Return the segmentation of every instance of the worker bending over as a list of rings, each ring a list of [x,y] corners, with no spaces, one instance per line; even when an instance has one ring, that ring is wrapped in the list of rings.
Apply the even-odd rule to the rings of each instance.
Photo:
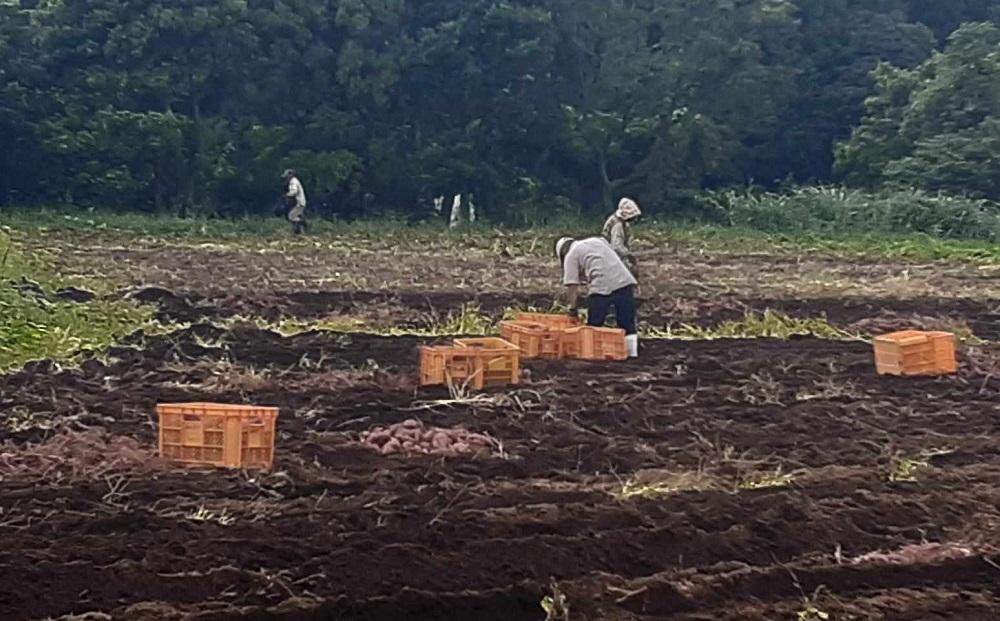
[[[571,314],[576,315],[578,311],[580,285],[587,285],[589,290],[588,307],[588,326],[603,327],[611,306],[614,306],[618,327],[625,331],[629,357],[638,357],[638,341],[634,287],[638,283],[627,267],[605,239],[597,237],[580,240],[564,237],[556,243],[556,256],[560,259],[563,270],[563,283],[567,288],[567,300]]]
[[[629,247],[629,229],[634,221],[641,217],[641,211],[637,203],[629,198],[622,198],[615,213],[610,216],[605,223],[601,236],[607,241],[629,269],[633,276],[638,279],[637,271],[637,262]]]

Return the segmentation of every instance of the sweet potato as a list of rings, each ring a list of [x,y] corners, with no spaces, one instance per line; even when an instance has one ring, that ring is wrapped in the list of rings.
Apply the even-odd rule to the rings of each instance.
[[[394,438],[388,441],[381,449],[381,453],[384,455],[395,453],[400,451],[401,445],[399,441]]]
[[[497,442],[487,434],[473,432],[461,427],[452,428],[429,427],[415,419],[408,420],[385,427],[380,426],[361,433],[360,438],[363,443],[381,451],[385,455],[401,453],[431,455],[448,457],[464,454],[477,454],[491,451]]]
[[[397,438],[418,442],[422,437],[423,433],[420,429],[410,428],[403,428],[399,430],[395,434]]]

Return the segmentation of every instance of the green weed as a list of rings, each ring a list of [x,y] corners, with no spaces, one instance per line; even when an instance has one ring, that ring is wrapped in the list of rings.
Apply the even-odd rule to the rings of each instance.
[[[733,252],[759,252],[763,249],[774,255],[809,253],[822,256],[919,261],[943,261],[985,265],[1000,265],[1000,248],[995,243],[977,240],[945,239],[918,233],[890,233],[866,231],[842,232],[773,232],[740,225],[732,226],[704,225],[691,223],[665,224],[636,229],[636,239],[645,245],[672,246],[678,249]]]
[[[743,318],[724,322],[714,327],[705,328],[686,324],[677,329],[659,330],[650,330],[647,335],[656,338],[671,338],[696,340],[768,338],[786,339],[795,336],[813,336],[819,338],[835,340],[849,340],[859,338],[834,326],[824,318],[795,318],[776,311],[767,310],[763,313],[747,313]]]
[[[497,323],[490,317],[482,312],[479,306],[467,304],[457,313],[451,315],[441,324],[428,328],[429,336],[460,335],[482,336],[494,334],[497,330]]]
[[[918,472],[930,465],[926,460],[903,458],[896,461],[892,468],[889,476],[889,480],[894,482],[905,481],[916,481]]]
[[[327,318],[315,320],[309,320],[297,318],[285,318],[275,323],[257,322],[259,327],[275,331],[286,337],[313,331],[347,333],[378,333],[378,329],[367,325],[362,320],[350,318]],[[249,318],[241,317],[239,322],[247,322]]]
[[[738,476],[716,475],[701,471],[637,475],[621,483],[621,487],[610,494],[620,500],[629,500],[640,499],[651,500],[683,492],[724,491],[734,493],[740,490],[754,490],[789,487],[795,480],[796,474],[782,472],[780,468],[774,471],[754,472]]]
[[[1000,205],[990,201],[929,193],[918,190],[901,190],[878,192],[827,186],[797,187],[781,193],[767,193],[752,189],[728,190],[706,193],[702,198],[702,203],[707,212],[731,225],[774,233],[827,235],[832,234],[867,234],[872,232],[893,235],[918,233],[941,239],[961,239],[994,242],[1000,240]]]
[[[621,500],[642,499],[653,499],[677,493],[691,491],[705,491],[720,488],[719,483],[707,474],[700,472],[681,472],[658,477],[654,480],[645,481],[634,479],[625,482],[615,496]]]
[[[907,457],[896,455],[891,460],[890,465],[889,480],[893,482],[909,482],[916,481],[920,473],[930,467],[934,458],[952,453],[953,451],[949,449],[939,449],[937,450],[925,450],[914,456]]]
[[[416,327],[403,327],[372,325],[358,319],[347,317],[337,317],[313,320],[294,318],[286,318],[274,323],[257,318],[239,317],[230,320],[223,325],[251,322],[263,329],[272,330],[285,336],[289,336],[313,331],[343,333],[361,333],[382,336],[407,336],[430,337],[459,336],[489,336],[499,333],[499,322],[484,312],[477,305],[467,304],[458,311],[449,315],[440,322]]]
[[[40,359],[71,360],[84,351],[98,351],[104,349],[116,340],[139,329],[152,321],[152,309],[125,302],[98,301],[84,304],[58,303],[42,306],[33,300],[21,298],[18,293],[4,290],[0,296],[0,371],[22,366],[29,361]]]
[[[793,483],[795,479],[795,475],[791,473],[784,473],[779,470],[772,472],[758,472],[745,477],[739,482],[738,488],[746,490],[755,490],[773,488],[780,488],[787,487]]]
[[[82,352],[103,350],[116,340],[139,329],[153,325],[153,309],[127,300],[98,299],[85,303],[54,302],[19,292],[8,284],[23,277],[33,277],[42,287],[50,290],[59,286],[17,252],[9,238],[0,238],[0,257],[4,257],[0,271],[0,371],[6,371],[20,367],[33,360],[52,359],[59,361],[74,361]]]

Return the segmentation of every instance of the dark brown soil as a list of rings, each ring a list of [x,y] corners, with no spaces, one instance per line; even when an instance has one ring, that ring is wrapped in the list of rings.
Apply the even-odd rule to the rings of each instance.
[[[288,338],[251,328],[196,327],[167,337],[134,336],[102,358],[68,371],[44,362],[0,379],[0,440],[20,445],[42,441],[57,427],[94,427],[154,445],[156,402],[207,400],[281,406],[279,459],[272,473],[166,470],[110,478],[0,481],[0,620],[37,619],[101,611],[114,619],[169,620],[469,619],[544,620],[543,596],[566,596],[572,621],[606,619],[746,620],[879,619],[996,619],[999,613],[996,546],[1000,532],[1000,377],[991,376],[998,353],[987,348],[955,377],[903,379],[875,376],[868,344],[804,339],[779,341],[647,342],[641,360],[622,364],[530,363],[523,386],[456,403],[444,389],[416,389],[416,339],[314,333]],[[502,455],[476,457],[382,456],[357,442],[362,430],[410,419],[489,434],[503,443]],[[927,542],[951,545],[894,565],[864,555]]]
[[[148,288],[132,294],[139,299],[157,305],[159,317],[164,321],[192,322],[240,317],[257,317],[272,321],[289,318],[310,319],[333,317],[354,318],[373,326],[391,326],[405,328],[421,328],[441,323],[468,306],[495,319],[500,318],[510,308],[549,309],[556,300],[551,294],[468,294],[456,292],[403,292],[389,293],[339,292],[235,293],[223,296],[205,296],[193,293],[175,293],[164,289]],[[777,299],[702,292],[693,290],[665,295],[641,295],[639,302],[640,320],[649,326],[662,329],[687,325],[711,327],[729,320],[737,320],[748,314],[773,310],[798,318],[824,318],[837,327],[866,334],[905,328],[926,329],[967,329],[981,339],[1000,340],[1000,305],[992,301],[957,298],[829,298]]]

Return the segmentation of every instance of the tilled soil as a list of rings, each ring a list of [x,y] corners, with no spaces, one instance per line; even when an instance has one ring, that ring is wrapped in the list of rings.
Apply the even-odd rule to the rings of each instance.
[[[171,336],[137,336],[72,371],[42,362],[0,379],[0,438],[14,447],[42,441],[61,428],[97,428],[154,446],[157,402],[207,400],[281,406],[278,462],[269,473],[185,470],[160,467],[87,479],[14,477],[0,483],[0,619],[40,619],[93,612],[115,619],[178,620],[458,619],[543,620],[542,598],[553,598],[552,619],[817,620],[826,619],[996,619],[999,613],[996,544],[1000,530],[1000,360],[989,347],[964,352],[961,374],[945,378],[886,378],[875,375],[868,344],[800,339],[785,341],[646,342],[641,360],[627,363],[529,362],[522,386],[456,399],[443,389],[415,386],[417,340],[314,332],[289,338],[247,327],[228,330],[199,325]],[[460,427],[498,439],[501,449],[482,456],[382,455],[358,442],[363,431],[415,418],[434,427]]]
[[[294,291],[460,291],[467,294],[528,292],[547,293],[558,288],[558,270],[550,251],[559,234],[534,232],[436,236],[417,233],[404,239],[387,239],[383,236],[317,234],[296,238],[246,238],[223,240],[186,236],[164,239],[148,238],[123,231],[91,231],[14,233],[15,241],[26,253],[41,256],[65,277],[87,279],[97,272],[122,286],[157,286],[219,296],[243,291],[265,294]],[[652,296],[673,295],[693,288],[711,296],[731,294],[746,298],[867,298],[871,299],[976,298],[995,299],[1000,291],[997,266],[970,253],[966,261],[918,261],[888,256],[877,257],[815,248],[762,245],[754,252],[721,243],[682,243],[672,247],[646,235],[643,226],[636,228],[633,245],[640,255],[639,270],[643,285]],[[107,265],[115,265],[114,273],[108,273]]]
[[[552,294],[501,294],[421,291],[373,292],[332,291],[314,292],[301,291],[260,293],[243,291],[220,295],[177,292],[153,287],[139,290],[130,294],[140,301],[155,305],[159,319],[168,322],[194,322],[250,317],[273,321],[286,319],[355,321],[364,326],[419,329],[441,324],[466,309],[473,309],[497,321],[512,308],[546,310],[559,300]],[[728,321],[739,320],[748,314],[772,311],[803,319],[827,319],[833,326],[855,333],[875,334],[900,329],[941,329],[967,331],[981,339],[1000,340],[1000,305],[993,301],[958,298],[873,298],[861,297],[779,299],[703,292],[692,289],[664,294],[640,293],[638,301],[639,317],[642,324],[657,330],[686,326],[713,327]]]
[[[245,316],[274,320],[284,318],[359,320],[368,326],[420,327],[440,321],[469,302],[494,316],[511,307],[549,307],[560,292],[557,267],[549,253],[553,239],[531,233],[409,238],[389,242],[379,237],[319,235],[295,239],[243,239],[236,241],[143,238],[121,232],[93,230],[70,233],[53,231],[14,235],[23,252],[42,257],[66,278],[89,283],[94,273],[105,275],[101,289],[155,288],[143,298],[158,302],[163,320],[188,322]],[[750,311],[777,310],[799,317],[827,317],[835,326],[865,331],[901,326],[970,328],[977,337],[993,340],[1000,338],[999,267],[988,262],[918,261],[789,247],[764,247],[754,253],[715,244],[665,247],[662,241],[643,238],[643,227],[638,227],[635,242],[640,253],[640,319],[655,328],[690,324],[707,327]]]

